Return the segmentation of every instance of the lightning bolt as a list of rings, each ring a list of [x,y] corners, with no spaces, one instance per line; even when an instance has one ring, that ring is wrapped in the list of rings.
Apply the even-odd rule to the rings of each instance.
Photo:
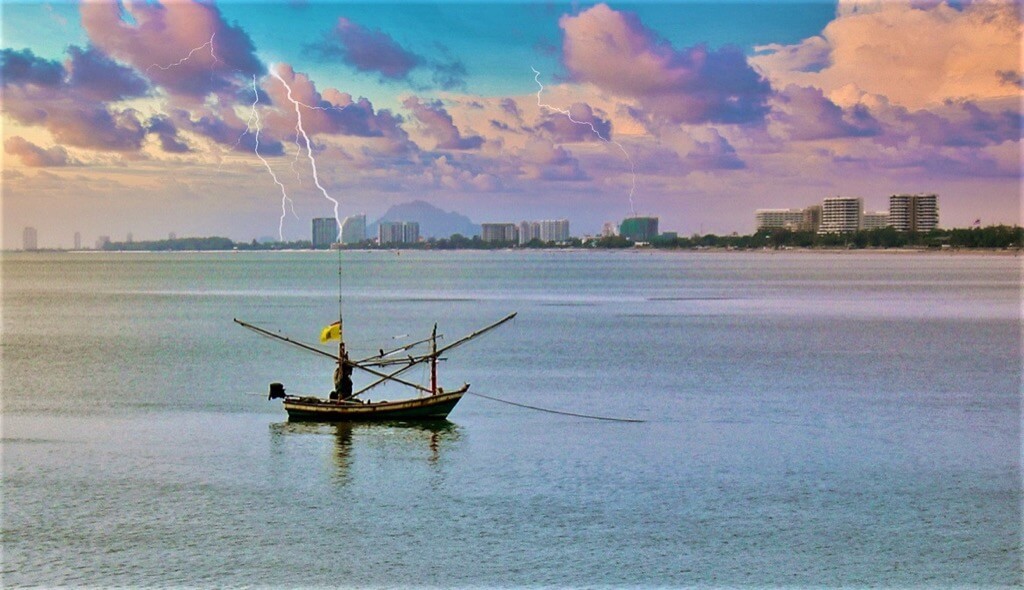
[[[287,194],[286,187],[279,181],[274,171],[267,161],[259,152],[259,137],[261,130],[259,115],[256,107],[259,101],[259,97],[256,82],[256,75],[252,76],[252,86],[255,98],[251,106],[250,116],[247,122],[246,131],[240,135],[236,147],[241,140],[241,137],[248,133],[251,126],[255,125],[255,143],[254,152],[266,168],[268,172],[281,190],[282,198],[281,204],[282,212],[279,222],[279,240],[283,242],[283,226],[287,213],[286,205],[290,205],[293,215],[298,218],[297,214],[295,213],[293,200]]]
[[[299,141],[300,135],[296,130],[294,143],[296,148],[295,154],[291,164],[291,169],[293,173],[294,173],[299,184],[301,186],[302,183],[301,176],[297,168],[298,161],[301,154],[301,145]]]
[[[629,198],[631,215],[635,216],[634,195],[636,187],[636,174],[635,165],[632,159],[621,143],[605,138],[596,128],[593,123],[585,121],[579,121],[574,119],[569,110],[558,108],[541,102],[541,95],[544,89],[543,84],[539,81],[540,72],[531,66],[531,70],[535,73],[535,81],[539,88],[536,94],[538,107],[554,111],[565,115],[571,122],[582,125],[587,125],[598,138],[607,143],[614,144],[623,153],[630,165],[632,177],[632,182],[628,198]]]
[[[210,54],[213,58],[215,63],[222,63],[216,55],[214,49],[214,40],[217,33],[213,33],[211,36],[209,41],[191,50],[187,56],[172,64],[164,66],[155,63],[150,65],[146,70],[147,75],[154,67],[163,70],[167,70],[181,65],[190,59],[198,51],[208,46],[210,49]]]
[[[291,166],[292,171],[294,172],[299,183],[301,186],[301,176],[296,167],[301,151],[301,146],[299,140],[301,134],[297,123],[296,127],[295,142],[297,150]],[[327,110],[343,111],[353,104],[351,104],[340,107],[335,106],[327,107],[322,107],[309,105],[302,102],[291,99],[293,103],[304,108],[314,110],[329,111]]]
[[[338,231],[338,235],[340,240],[341,226],[341,222],[339,214],[339,202],[330,196],[324,187],[320,183],[315,159],[313,155],[311,142],[302,125],[302,120],[301,107],[314,108],[300,102],[293,98],[292,90],[290,86],[277,72],[272,64],[269,69],[270,73],[282,83],[286,89],[288,100],[294,104],[297,117],[296,129],[303,137],[305,144],[307,156],[310,162],[314,183],[325,198],[333,204],[333,209]]]

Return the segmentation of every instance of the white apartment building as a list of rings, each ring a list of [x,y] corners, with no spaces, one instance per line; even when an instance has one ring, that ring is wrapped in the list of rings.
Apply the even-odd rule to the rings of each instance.
[[[481,239],[485,242],[517,242],[519,239],[519,229],[515,223],[481,223]]]
[[[938,209],[937,194],[924,194],[910,195],[890,195],[889,213],[890,223],[897,231],[926,232],[938,228]]]
[[[342,222],[341,231],[341,242],[344,244],[357,244],[366,240],[366,218],[365,214],[359,214],[346,217]]]
[[[855,232],[861,228],[863,213],[863,199],[858,197],[830,197],[824,199],[822,206],[822,216],[821,223],[818,229],[818,234]]]
[[[866,230],[881,229],[889,226],[890,215],[888,211],[869,212],[865,211],[862,218],[862,229]]]
[[[755,210],[755,216],[756,226],[757,230],[768,229],[782,228],[795,230],[800,228],[804,221],[804,209],[800,208],[790,208],[788,209],[759,209]]]

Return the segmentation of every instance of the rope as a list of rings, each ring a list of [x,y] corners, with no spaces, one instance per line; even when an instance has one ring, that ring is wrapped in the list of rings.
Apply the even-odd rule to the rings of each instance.
[[[619,422],[634,423],[642,423],[646,420],[597,416],[556,410],[514,402],[482,394],[470,391],[466,391],[465,393],[486,399],[514,406],[550,413],[590,419]]]

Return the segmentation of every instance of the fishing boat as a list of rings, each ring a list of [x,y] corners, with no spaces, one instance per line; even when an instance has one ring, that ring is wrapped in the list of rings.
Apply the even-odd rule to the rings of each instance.
[[[468,383],[447,391],[438,385],[437,365],[442,355],[512,320],[517,313],[511,313],[502,319],[439,348],[436,323],[430,337],[386,351],[380,348],[379,354],[353,361],[347,352],[342,329],[343,323],[339,313],[339,321],[324,328],[321,333],[321,343],[336,339],[340,342],[337,354],[301,342],[234,318],[235,323],[260,334],[334,360],[336,364],[334,379],[336,387],[326,399],[313,396],[288,395],[282,383],[271,383],[268,399],[282,399],[290,421],[309,421],[332,422],[441,420],[446,418],[470,387]],[[397,400],[367,401],[359,397],[385,383],[397,383],[417,392],[418,396]],[[404,379],[400,376],[410,369],[425,363],[430,366],[430,381],[427,386]],[[353,391],[351,376],[356,369],[371,376],[372,381],[357,391]],[[422,345],[429,345],[429,351],[421,354],[411,354],[413,350]]]

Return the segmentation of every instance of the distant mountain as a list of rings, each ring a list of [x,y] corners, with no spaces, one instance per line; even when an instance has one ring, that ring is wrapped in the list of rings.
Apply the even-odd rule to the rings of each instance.
[[[395,205],[387,210],[384,215],[372,223],[367,225],[367,237],[375,237],[378,232],[378,226],[381,221],[411,221],[418,222],[420,227],[420,236],[426,238],[447,238],[456,233],[469,237],[480,234],[480,226],[472,222],[467,216],[454,212],[446,212],[420,199],[412,202]]]

